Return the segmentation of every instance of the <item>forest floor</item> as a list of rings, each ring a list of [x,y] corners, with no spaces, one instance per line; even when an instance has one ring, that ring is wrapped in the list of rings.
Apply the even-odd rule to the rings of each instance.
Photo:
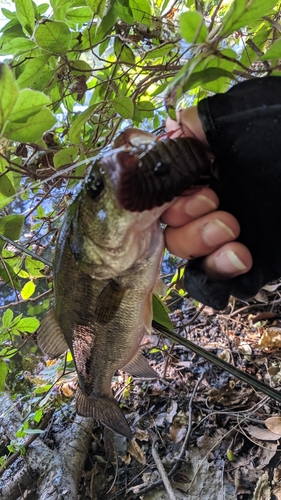
[[[77,458],[69,468],[78,485],[78,500],[182,500],[281,500],[281,417],[280,404],[203,359],[179,344],[173,344],[155,332],[144,339],[146,357],[159,375],[159,379],[149,380],[132,378],[122,371],[113,378],[113,389],[133,432],[133,440],[129,442],[87,419],[74,420],[74,406],[67,403],[62,410],[55,411],[44,432],[29,445],[31,455],[20,457],[1,474],[0,483],[0,500],[70,499],[71,495],[60,493],[41,485],[41,494],[35,481],[38,456],[48,456],[49,450],[56,454],[48,460],[57,460],[58,449],[70,464],[73,456],[73,449],[85,448],[77,467]],[[206,307],[200,309],[184,298],[173,306],[172,321],[177,331],[190,340],[249,374],[277,389],[281,379],[281,296],[277,285],[262,291],[256,299],[247,304],[233,300],[227,309],[220,313]],[[14,423],[2,420],[0,424],[2,436],[18,426],[21,418],[19,413]],[[72,452],[66,451],[73,436],[73,424],[87,430],[72,446]],[[25,467],[24,460],[33,483],[21,474],[15,486],[15,476]],[[69,479],[60,491],[68,491]],[[58,476],[48,487],[53,488]]]

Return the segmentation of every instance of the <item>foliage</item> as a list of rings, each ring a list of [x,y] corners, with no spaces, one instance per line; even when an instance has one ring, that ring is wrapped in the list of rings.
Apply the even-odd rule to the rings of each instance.
[[[269,74],[280,74],[280,31],[279,16],[280,2],[276,0],[235,0],[231,3],[220,0],[191,0],[170,2],[166,0],[54,0],[39,4],[30,0],[14,0],[15,10],[2,9],[6,21],[0,37],[0,54],[5,63],[0,66],[0,261],[1,309],[5,311],[0,329],[1,346],[0,357],[0,390],[4,389],[10,358],[15,355],[38,326],[38,317],[49,308],[49,299],[52,252],[58,224],[78,182],[84,175],[87,161],[112,142],[118,130],[130,125],[163,131],[167,110],[173,117],[176,106],[191,104],[213,92],[223,92],[236,81]],[[63,374],[65,367],[60,361],[45,368],[46,372],[31,380],[34,390],[32,402],[38,404],[38,397],[56,384],[58,373]],[[25,304],[25,318],[17,311]],[[71,372],[73,362],[69,358],[66,365]],[[11,311],[16,306],[17,316]],[[64,396],[72,394],[65,389]]]

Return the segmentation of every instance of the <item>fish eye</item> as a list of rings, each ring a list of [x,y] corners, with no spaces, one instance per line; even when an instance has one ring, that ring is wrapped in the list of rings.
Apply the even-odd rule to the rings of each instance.
[[[92,173],[91,173],[85,186],[87,194],[91,199],[96,201],[100,198],[104,191],[104,183],[101,174],[98,172],[94,172]]]

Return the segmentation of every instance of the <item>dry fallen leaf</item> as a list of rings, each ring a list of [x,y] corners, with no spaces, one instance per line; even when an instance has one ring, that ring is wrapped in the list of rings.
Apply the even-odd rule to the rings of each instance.
[[[172,425],[170,428],[170,433],[174,443],[176,444],[180,442],[184,437],[186,434],[186,427],[188,423],[188,419],[186,414],[182,411],[181,411],[174,417]]]
[[[259,427],[251,425],[245,428],[245,430],[253,437],[262,441],[277,441],[281,436],[281,434],[278,434],[274,433],[267,429],[263,429]]]
[[[275,417],[271,417],[265,420],[265,422],[264,422],[267,428],[272,432],[278,435],[281,435],[281,416],[273,416]]]
[[[127,449],[127,452],[140,463],[143,465],[147,464],[146,463],[146,459],[144,454],[140,447],[135,440],[136,439],[131,439],[133,440],[129,441]]]
[[[269,329],[262,329],[262,336],[258,343],[260,347],[267,348],[281,348],[281,328],[273,327]]]

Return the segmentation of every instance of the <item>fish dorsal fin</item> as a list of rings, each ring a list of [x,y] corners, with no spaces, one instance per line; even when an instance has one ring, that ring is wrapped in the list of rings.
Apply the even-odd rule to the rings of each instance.
[[[159,376],[153,369],[149,364],[145,357],[143,355],[141,351],[142,350],[138,350],[134,357],[124,366],[121,368],[125,371],[136,377],[147,378],[158,378]]]
[[[68,348],[66,341],[61,329],[55,316],[54,308],[51,308],[42,320],[37,332],[37,341],[39,346],[43,353],[47,355],[51,358],[56,358],[62,355]]]
[[[113,319],[120,306],[127,288],[122,287],[117,283],[113,280],[110,280],[104,287],[101,291],[97,299],[96,305],[95,312],[96,319],[98,323],[106,324]]]

